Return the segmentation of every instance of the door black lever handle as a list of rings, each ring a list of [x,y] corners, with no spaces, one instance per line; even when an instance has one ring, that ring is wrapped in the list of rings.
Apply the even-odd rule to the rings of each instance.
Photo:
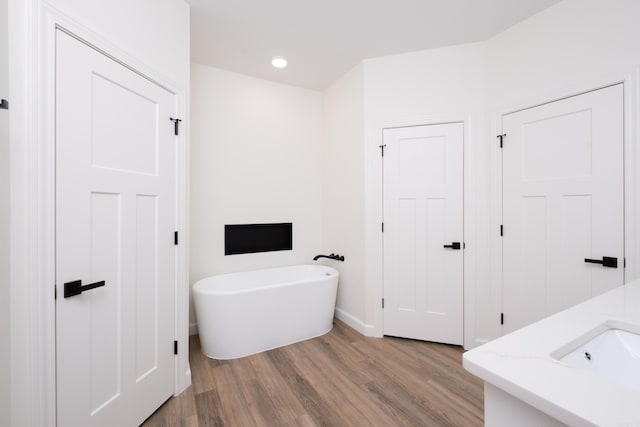
[[[603,265],[603,267],[616,268],[617,268],[617,258],[604,256],[602,260],[590,259],[586,258],[584,259],[585,263],[590,263]]]
[[[68,298],[73,296],[78,295],[85,291],[100,287],[105,286],[105,281],[101,281],[82,286],[82,280],[75,280],[77,281],[68,282],[64,284],[64,298]]]
[[[448,245],[443,245],[444,248],[448,248],[452,249],[457,250],[461,249],[461,245],[460,242],[452,242],[452,244]]]

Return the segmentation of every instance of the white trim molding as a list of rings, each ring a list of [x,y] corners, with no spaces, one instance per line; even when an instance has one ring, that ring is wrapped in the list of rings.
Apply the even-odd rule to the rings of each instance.
[[[368,325],[358,318],[344,310],[337,307],[335,309],[335,318],[343,322],[347,325],[361,334],[367,336],[373,336],[370,333],[371,325]]]
[[[198,327],[197,323],[193,322],[195,323],[190,323],[189,328],[189,334],[190,336],[197,335],[199,334]]]
[[[48,302],[53,299],[52,264],[44,252],[52,245],[51,235],[47,233],[48,217],[52,213],[42,186],[48,187],[45,178],[50,171],[44,169],[42,148],[37,144],[40,133],[38,118],[38,82],[37,66],[39,62],[38,48],[39,20],[37,0],[9,0],[8,16],[11,114],[10,119],[11,197],[10,256],[11,272],[10,289],[11,415],[11,425],[22,426],[42,426],[55,425],[55,405],[54,394],[55,384],[54,367],[47,355],[55,353],[51,332],[53,313]]]
[[[640,277],[640,218],[637,218],[640,214],[640,152],[640,68],[624,79],[624,119],[625,127],[624,131],[625,181],[625,259],[626,263],[625,272],[625,284]]]

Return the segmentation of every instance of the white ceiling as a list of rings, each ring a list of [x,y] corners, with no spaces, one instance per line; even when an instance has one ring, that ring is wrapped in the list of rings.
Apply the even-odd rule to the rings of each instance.
[[[363,59],[451,45],[485,40],[560,0],[186,0],[191,6],[191,57],[194,62],[274,81],[316,90],[324,89]],[[272,56],[285,56],[290,65],[284,70],[275,70],[270,63]]]

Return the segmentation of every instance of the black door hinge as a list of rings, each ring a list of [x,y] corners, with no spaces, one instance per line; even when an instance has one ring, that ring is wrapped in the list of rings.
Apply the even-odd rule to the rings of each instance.
[[[384,310],[384,298],[382,298],[382,307]]]
[[[381,149],[381,155],[383,158],[384,154],[384,149],[386,148],[386,144],[383,144],[379,146]]]
[[[500,318],[500,324],[503,325],[504,325],[504,313],[501,313]]]
[[[505,134],[500,134],[502,135],[498,135],[497,137],[499,140],[500,148],[503,148],[503,138],[507,135]]]
[[[381,225],[381,230],[384,234],[384,222],[382,222]]]
[[[57,284],[54,284],[54,300],[57,300]]]
[[[500,236],[504,236],[503,235],[504,228],[502,224],[500,226]]]
[[[179,135],[179,123],[183,120],[176,118],[171,118],[170,116],[170,122],[171,120],[174,124],[174,133],[176,136]]]
[[[178,340],[174,341],[174,355],[178,355],[178,341],[176,341]]]
[[[178,239],[178,231],[175,231],[174,234],[174,245],[178,245],[179,240]]]

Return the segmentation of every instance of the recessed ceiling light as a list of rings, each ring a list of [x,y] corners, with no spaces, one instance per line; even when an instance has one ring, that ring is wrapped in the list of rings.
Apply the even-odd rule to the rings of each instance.
[[[275,56],[277,57],[273,57],[272,62],[271,62],[274,67],[277,68],[281,69],[286,67],[287,66],[287,62],[286,58],[279,56]]]

